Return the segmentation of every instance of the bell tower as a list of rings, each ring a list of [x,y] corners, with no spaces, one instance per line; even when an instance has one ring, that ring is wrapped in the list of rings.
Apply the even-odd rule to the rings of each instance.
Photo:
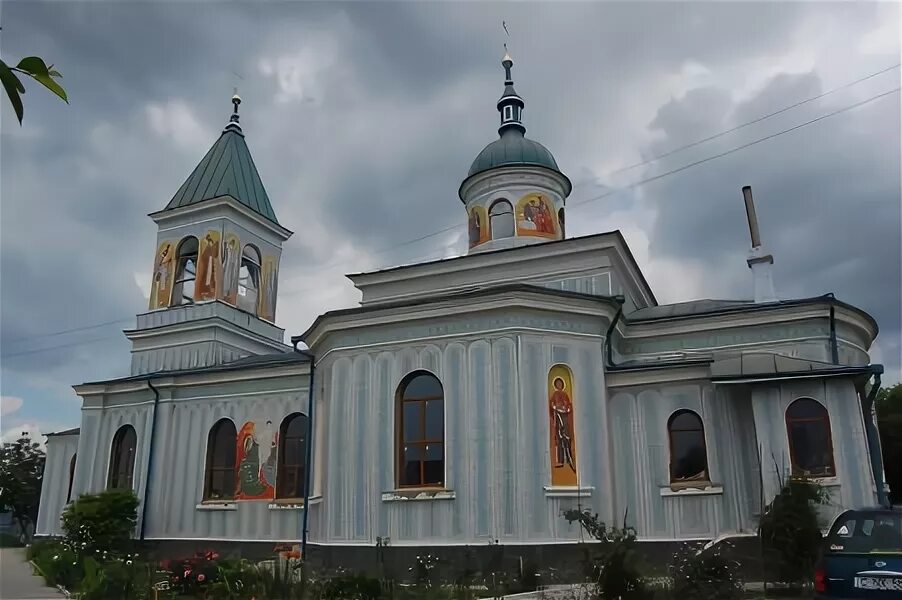
[[[293,233],[279,224],[249,150],[240,124],[239,107],[241,100],[237,94],[232,99],[233,111],[220,136],[162,211],[149,214],[158,227],[148,312],[137,315],[137,328],[124,332],[132,342],[132,374],[213,366],[247,356],[285,351],[284,331],[275,325],[278,275],[282,245]]]

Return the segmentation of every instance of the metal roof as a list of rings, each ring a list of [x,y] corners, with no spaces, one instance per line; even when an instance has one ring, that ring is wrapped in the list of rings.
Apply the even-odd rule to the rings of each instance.
[[[51,437],[71,435],[78,435],[80,432],[80,428],[72,428],[72,429],[44,434],[47,437]]]
[[[525,137],[522,132],[514,129],[507,129],[500,138],[488,144],[477,156],[470,167],[467,177],[501,166],[522,165],[533,165],[542,166],[560,172],[559,168],[551,152],[540,143]]]
[[[751,300],[703,299],[641,308],[627,314],[627,320],[635,320],[656,319],[670,317],[690,316],[724,309],[741,307],[756,304]]]
[[[279,224],[242,133],[238,127],[227,127],[163,210],[170,210],[199,203],[203,201],[219,197],[229,196],[273,222]]]

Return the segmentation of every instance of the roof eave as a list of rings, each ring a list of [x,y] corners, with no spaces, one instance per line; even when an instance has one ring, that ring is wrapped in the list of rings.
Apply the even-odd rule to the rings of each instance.
[[[566,205],[566,199],[572,191],[572,183],[568,177],[558,169],[553,169],[544,164],[527,162],[510,162],[512,163],[503,164],[469,174],[461,183],[458,190],[458,196],[462,203],[466,203],[463,195],[463,191],[470,181],[477,177],[502,169],[514,167],[523,167],[540,168],[554,174],[562,179],[565,188],[564,201]]]

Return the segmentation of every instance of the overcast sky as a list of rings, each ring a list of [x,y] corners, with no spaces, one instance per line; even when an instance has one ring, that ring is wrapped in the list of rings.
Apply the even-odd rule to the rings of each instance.
[[[1,109],[0,260],[2,434],[6,439],[24,429],[45,432],[79,425],[81,404],[70,385],[128,374],[129,346],[121,332],[146,308],[156,229],[146,214],[163,208],[227,123],[233,86],[239,86],[243,130],[279,220],[296,232],[283,251],[276,321],[290,335],[302,332],[320,312],[354,305],[360,296],[342,274],[465,252],[466,216],[456,192],[474,156],[497,135],[496,101],[502,90],[503,19],[507,22],[517,91],[525,98],[528,135],[546,145],[574,184],[567,221],[569,236],[621,229],[661,303],[705,297],[748,298],[752,292],[746,257],[748,238],[740,187],[753,185],[763,240],[775,257],[775,285],[780,298],[809,297],[829,292],[872,313],[882,328],[871,358],[887,365],[889,382],[900,380],[900,272],[900,112],[897,92],[805,127],[638,186],[633,185],[900,87],[897,68],[722,137],[632,169],[622,169],[898,64],[899,60],[899,6],[886,3],[390,3],[43,2],[3,2],[1,54],[8,63],[35,53],[56,64],[71,99],[68,106],[26,81],[25,123],[19,128],[5,98]],[[453,226],[457,227],[415,243],[403,243]]]

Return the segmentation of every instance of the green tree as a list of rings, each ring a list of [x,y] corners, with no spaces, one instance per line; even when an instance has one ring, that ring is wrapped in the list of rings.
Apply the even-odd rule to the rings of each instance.
[[[26,92],[25,88],[17,74],[24,75],[30,77],[58,96],[64,101],[68,103],[67,93],[56,80],[63,76],[51,65],[47,66],[43,59],[35,56],[31,56],[22,59],[16,66],[10,67],[0,58],[0,80],[12,105],[20,124],[22,123],[24,109],[21,95]]]
[[[0,453],[0,507],[11,512],[14,519],[18,522],[23,534],[29,530],[29,524],[36,522],[38,509],[45,458],[45,454],[38,443],[32,441],[25,432],[14,442],[3,443]]]
[[[885,475],[890,488],[890,497],[893,504],[902,503],[902,383],[880,389],[876,397],[876,410],[878,427],[880,435],[884,469]]]
[[[80,554],[90,554],[105,551],[113,553],[120,553],[127,550],[136,525],[138,500],[132,489],[112,489],[96,494],[83,494],[67,506],[63,513],[62,524],[66,540]]]

